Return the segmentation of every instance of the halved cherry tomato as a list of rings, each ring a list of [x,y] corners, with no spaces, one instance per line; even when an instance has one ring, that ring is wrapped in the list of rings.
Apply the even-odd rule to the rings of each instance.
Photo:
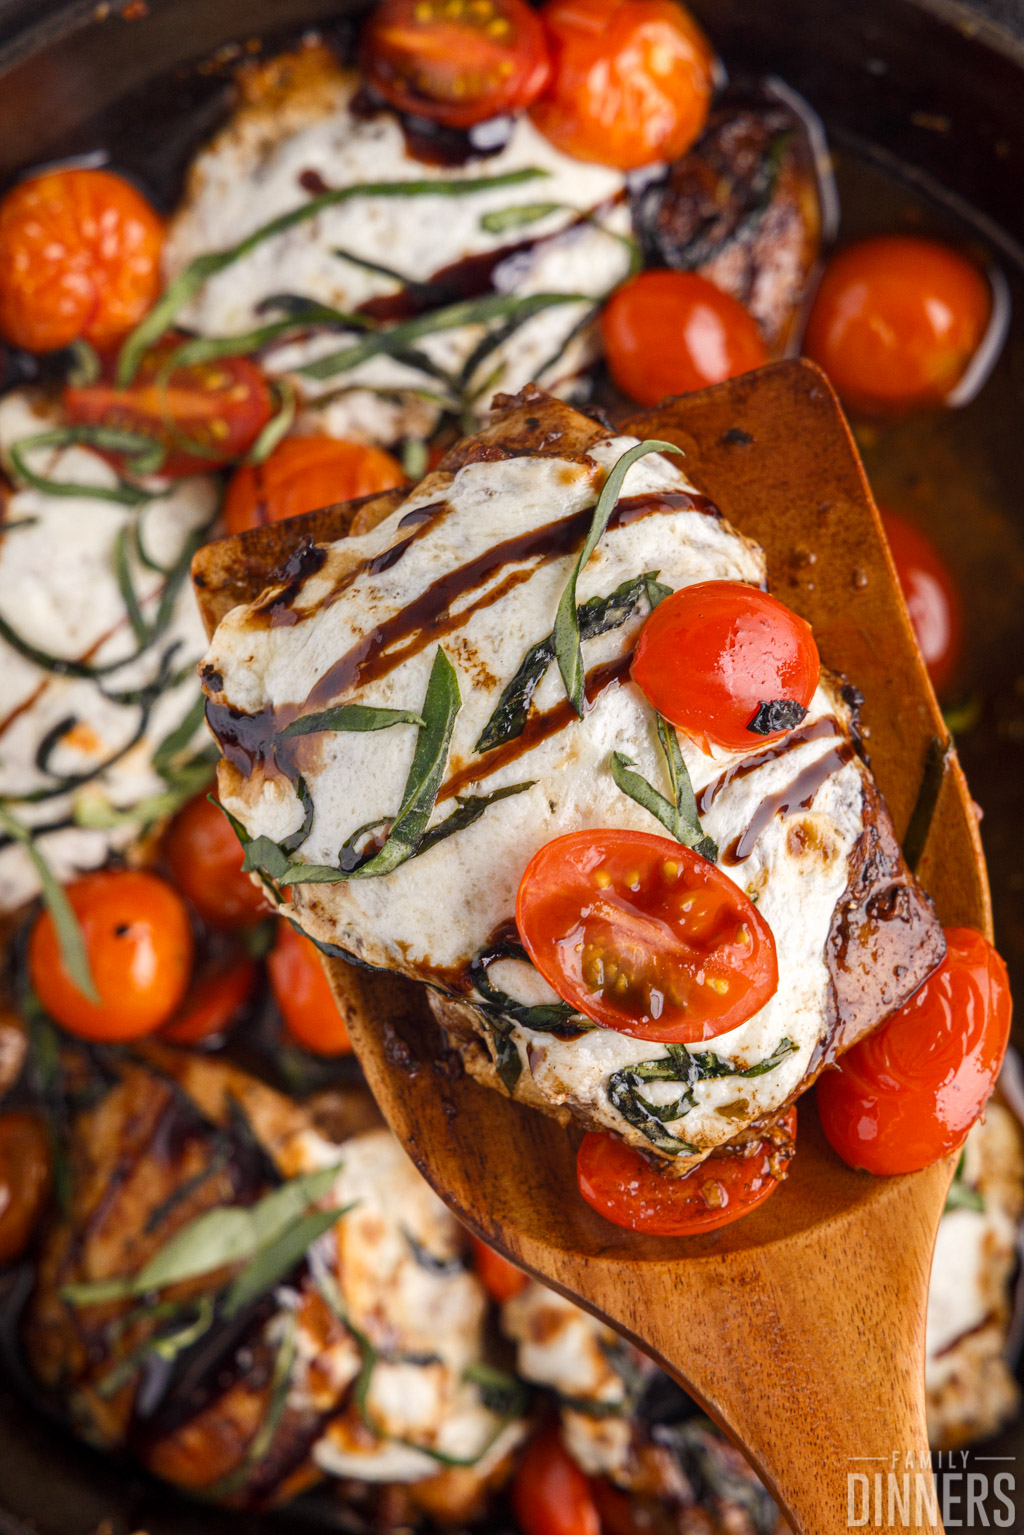
[[[33,1111],[19,1110],[0,1114],[0,1265],[10,1263],[21,1257],[27,1248],[48,1196],[52,1178],[52,1157],[50,1141],[43,1119]]]
[[[659,836],[620,829],[596,829],[567,834],[543,846],[526,867],[517,896],[516,923],[533,964],[566,1002],[600,1025],[645,1040],[688,1043],[713,1038],[750,1018],[766,1004],[778,987],[777,953],[771,930],[742,889],[714,864],[675,842]]]
[[[90,1000],[77,986],[65,970],[54,923],[48,911],[39,915],[30,937],[28,953],[31,982],[43,1006],[60,1025],[82,1038],[107,1042],[137,1038],[157,1030],[175,1014],[185,995],[193,961],[193,939],[185,903],[171,886],[149,871],[100,871],[81,877],[66,888],[66,894],[79,923],[99,1003]]]
[[[559,150],[578,159],[627,170],[678,157],[690,147],[705,124],[714,82],[714,55],[709,43],[690,13],[673,0],[548,0],[541,13],[551,54],[551,79],[531,111],[536,126]]]
[[[955,672],[960,653],[963,623],[960,594],[953,577],[929,539],[916,527],[897,514],[882,509],[881,516],[916,638],[936,691],[941,692]]]
[[[708,740],[729,750],[748,751],[785,733],[761,728],[771,717],[759,712],[761,704],[794,703],[804,710],[811,702],[820,675],[820,661],[810,625],[771,595],[736,582],[710,581],[683,588],[660,604],[644,625],[635,652],[631,676],[657,711],[707,749]]]
[[[977,932],[963,928],[946,928],[947,956],[918,991],[880,1029],[841,1056],[837,1069],[820,1077],[816,1094],[823,1128],[833,1148],[850,1165],[881,1176],[917,1171],[960,1146],[990,1097],[1008,1042],[1012,1005],[1006,967],[996,950]]]
[[[520,111],[531,104],[547,82],[550,68],[544,30],[534,11],[522,0],[380,0],[371,14],[362,35],[362,59],[368,82],[398,109],[456,128],[467,128],[498,115]]]
[[[228,530],[231,534],[402,485],[408,478],[396,460],[380,449],[324,436],[286,437],[261,465],[243,465],[234,474],[225,497],[224,514]]]
[[[567,1452],[555,1427],[544,1431],[528,1445],[517,1466],[511,1497],[516,1520],[523,1535],[601,1535],[600,1521],[586,1476]]]
[[[64,390],[64,406],[70,422],[127,430],[156,440],[167,450],[159,472],[174,477],[200,473],[237,461],[246,453],[275,412],[269,384],[255,363],[241,356],[165,370],[169,358],[184,339],[172,335],[144,354],[131,385],[118,389],[113,379],[113,362],[108,363],[100,382]]]
[[[289,1033],[299,1045],[317,1055],[334,1056],[352,1053],[352,1046],[344,1020],[325,975],[316,946],[304,935],[298,932],[287,921],[282,920],[274,946],[266,961],[274,995]]]
[[[992,293],[987,279],[971,261],[937,241],[917,236],[889,235],[862,240],[837,253],[829,262],[814,300],[804,340],[804,351],[826,371],[844,403],[856,410],[874,412],[941,403],[957,384],[985,334],[992,310]]]
[[[142,195],[123,178],[101,169],[76,168],[46,172],[16,185],[0,202],[0,330],[10,342],[33,352],[58,350],[81,338],[100,348],[110,348],[141,320],[159,293],[159,264],[164,232],[162,221]]]
[[[171,1022],[161,1030],[161,1037],[174,1044],[193,1046],[228,1032],[253,993],[259,968],[251,958],[243,957],[199,977],[191,987],[183,1005]]]
[[[261,888],[242,869],[244,853],[226,815],[201,792],[185,805],[172,822],[167,834],[165,853],[176,886],[203,919],[212,927],[230,930],[254,926],[268,915],[269,909]]]
[[[503,1304],[522,1292],[530,1283],[530,1277],[514,1264],[479,1239],[474,1236],[471,1241],[476,1272],[493,1300],[499,1304]]]
[[[677,1236],[708,1232],[736,1221],[763,1203],[779,1186],[792,1155],[792,1145],[779,1147],[770,1139],[754,1140],[733,1151],[718,1151],[688,1173],[678,1177],[658,1170],[639,1152],[612,1135],[588,1132],[579,1146],[577,1161],[577,1182],[582,1197],[605,1218],[618,1226],[654,1235]],[[796,1109],[791,1107],[784,1120],[785,1138],[791,1144],[796,1134]]]
[[[739,302],[697,273],[655,270],[638,274],[613,293],[601,315],[602,342],[609,369],[616,386],[638,403],[653,406],[667,396],[698,390],[765,365],[769,355],[755,321]]]

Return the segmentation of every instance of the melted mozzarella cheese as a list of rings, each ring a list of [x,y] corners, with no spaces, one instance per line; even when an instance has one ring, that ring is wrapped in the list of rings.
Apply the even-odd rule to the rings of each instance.
[[[469,962],[513,914],[519,878],[533,853],[557,836],[586,827],[618,826],[659,833],[661,825],[617,787],[608,768],[613,750],[626,752],[649,781],[669,793],[652,709],[626,675],[598,695],[582,721],[569,723],[492,772],[473,746],[525,650],[548,633],[573,556],[529,559],[495,570],[481,589],[451,597],[450,614],[462,620],[441,642],[459,674],[464,705],[455,723],[448,772],[467,769],[459,793],[483,793],[525,782],[533,786],[490,807],[479,820],[383,878],[295,888],[290,913],[311,933],[376,966],[400,970],[460,994]],[[502,543],[592,505],[596,483],[634,440],[612,437],[589,449],[593,464],[537,456],[466,464],[446,488],[447,511],[428,522],[399,559],[374,572],[360,564],[393,547],[408,513],[438,498],[437,475],[372,532],[334,544],[324,567],[305,581],[290,625],[271,627],[237,608],[216,633],[206,664],[223,677],[223,699],[235,710],[296,709],[331,665],[451,572]],[[705,1152],[785,1102],[797,1088],[827,1030],[829,986],[825,943],[863,824],[863,767],[850,756],[828,769],[794,818],[772,817],[747,859],[724,870],[756,899],[776,938],[781,984],[766,1008],[714,1042],[714,1052],[741,1071],[761,1063],[788,1039],[791,1052],[774,1068],[747,1080],[727,1076],[695,1085],[692,1105],[667,1127],[674,1139]],[[314,800],[312,827],[299,855],[305,861],[335,865],[341,843],[357,828],[394,815],[412,758],[416,729],[406,725],[384,733],[306,737],[295,759]],[[762,553],[726,524],[695,509],[662,511],[610,528],[581,576],[579,600],[606,593],[648,570],[673,589],[709,579],[763,580]],[[645,1147],[650,1143],[609,1103],[608,1084],[615,1071],[666,1055],[666,1049],[599,1028],[574,1041],[557,1040],[515,1024],[511,1033],[538,1098],[550,1107],[565,1106]],[[834,731],[773,756],[720,791],[706,819],[706,830],[725,848],[749,825],[755,806],[846,740],[849,714],[832,684],[822,683],[808,720],[834,720]],[[280,840],[302,825],[303,809],[287,777],[258,768],[249,779],[225,771],[221,794],[251,833]],[[429,643],[350,696],[370,705],[419,709],[436,647]],[[626,498],[688,488],[680,469],[658,454],[632,466],[622,491]],[[584,647],[587,670],[628,657],[647,608]],[[739,757],[680,742],[697,793]],[[494,980],[520,1001],[539,1001],[536,976],[510,964]],[[537,711],[556,708],[565,694],[553,665],[534,695]],[[680,1096],[678,1083],[651,1086],[654,1101]],[[442,799],[436,820],[454,807]]]
[[[6,495],[0,555],[0,618],[29,648],[108,669],[99,677],[74,678],[49,670],[0,636],[0,651],[5,687],[0,732],[0,789],[18,820],[35,832],[40,847],[62,882],[104,861],[111,850],[125,848],[139,833],[138,807],[167,789],[153,765],[153,751],[184,719],[199,697],[193,669],[206,644],[192,589],[184,572],[166,624],[151,645],[139,647],[116,572],[117,542],[137,527],[148,559],[165,569],[176,564],[192,534],[210,525],[217,507],[213,482],[197,477],[169,486],[154,480],[157,497],[139,511],[89,496],[88,487],[111,488],[117,483],[113,469],[90,449],[74,446],[33,451],[31,467],[46,478],[83,485],[82,495],[62,496],[27,485]],[[18,391],[0,400],[0,454],[6,456],[12,444],[61,424],[53,409]],[[38,892],[37,873],[21,845],[9,845],[0,852],[0,910],[11,910]],[[127,566],[144,622],[154,622],[167,583],[163,573],[145,567],[129,540]],[[76,787],[72,781],[114,758],[98,776]],[[39,750],[56,736],[47,764],[39,765]],[[127,696],[152,686],[152,698],[141,703]]]
[[[207,282],[182,319],[202,334],[233,335],[267,322],[259,304],[281,293],[301,295],[347,312],[476,255],[511,250],[492,275],[498,295],[568,294],[585,296],[532,315],[470,372],[469,391],[517,390],[534,380],[571,392],[579,373],[596,355],[591,329],[592,303],[618,285],[630,270],[630,220],[621,173],[562,156],[522,115],[501,152],[454,168],[429,165],[409,154],[397,117],[385,108],[368,116],[352,109],[360,80],[318,49],[297,73],[284,98],[244,106],[194,162],[188,194],[170,229],[165,258],[168,279],[197,256],[229,247],[271,219],[295,209],[310,197],[303,183],[337,188],[383,182],[461,182],[532,169],[544,173],[534,179],[461,197],[442,195],[359,198],[331,207],[271,238]],[[296,376],[306,407],[301,425],[339,436],[382,442],[430,433],[440,411],[428,396],[445,392],[444,382],[402,359],[379,355],[323,383]],[[476,322],[428,334],[415,343],[434,369],[457,375],[485,336],[487,328]],[[277,347],[265,357],[269,370],[286,374],[349,343],[336,332]],[[503,232],[487,230],[484,218],[544,203],[554,211]],[[534,239],[540,243],[522,252],[511,248]],[[359,266],[339,251],[371,264]]]

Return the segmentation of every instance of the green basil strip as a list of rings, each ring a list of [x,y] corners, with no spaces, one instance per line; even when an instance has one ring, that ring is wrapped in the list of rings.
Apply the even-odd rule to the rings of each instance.
[[[627,473],[635,462],[653,452],[682,453],[676,445],[660,440],[651,439],[640,442],[623,454],[609,472],[595,506],[590,530],[559,602],[553,633],[556,659],[568,697],[581,719],[584,712],[584,690],[585,676],[577,615],[576,592],[579,577],[594,551],[608,524]]]
[[[172,1319],[168,1329],[160,1328],[129,1351],[95,1382],[95,1389],[102,1398],[108,1399],[116,1395],[134,1376],[145,1359],[153,1355],[169,1363],[209,1331],[215,1316],[215,1307],[211,1296],[202,1296],[192,1303],[169,1302],[162,1307],[150,1308],[149,1315],[164,1314]],[[136,1322],[148,1314],[143,1307],[135,1316]]]
[[[313,1242],[333,1227],[347,1210],[339,1207],[327,1210],[318,1210],[302,1217],[286,1228],[253,1258],[249,1265],[234,1280],[226,1293],[223,1309],[225,1317],[229,1319],[239,1314],[244,1308],[283,1280],[301,1259]]]
[[[571,211],[563,204],[552,202],[538,202],[513,205],[503,209],[492,211],[481,216],[479,223],[482,230],[491,234],[500,234],[527,226],[558,212]]]
[[[54,923],[62,964],[76,987],[93,1004],[100,1002],[91,971],[84,939],[76,916],[65,891],[38,847],[29,829],[16,820],[4,806],[0,804],[0,826],[6,834],[25,848],[39,880],[42,900]]]
[[[204,1500],[221,1500],[231,1496],[243,1486],[249,1474],[269,1452],[285,1415],[297,1351],[297,1323],[293,1313],[286,1311],[282,1325],[282,1333],[275,1359],[266,1411],[239,1464],[213,1483],[203,1488],[200,1493]]]
[[[463,1380],[478,1386],[482,1403],[486,1409],[500,1416],[519,1415],[526,1407],[526,1393],[523,1383],[515,1376],[480,1359],[468,1365],[463,1373]]]
[[[298,408],[298,395],[287,379],[280,379],[271,386],[279,408],[262,429],[243,460],[247,465],[261,465],[286,436],[294,423]]]
[[[325,209],[359,197],[466,196],[543,177],[548,173],[539,169],[527,168],[501,175],[469,179],[402,181],[359,184],[327,191],[265,223],[235,245],[219,252],[206,253],[193,259],[169,285],[161,298],[127,339],[118,360],[117,385],[123,388],[131,382],[143,355],[161,336],[179,313],[198,293],[208,280],[242,258],[264,241],[316,216]]]
[[[134,637],[139,644],[147,643],[150,636],[149,625],[142,611],[138,596],[132,579],[129,561],[129,529],[126,525],[120,529],[114,541],[113,560],[114,573]]]
[[[98,352],[85,338],[78,338],[70,344],[69,350],[72,358],[72,364],[67,375],[67,382],[73,388],[85,388],[99,381],[102,371],[102,363]]]
[[[504,799],[523,793],[535,786],[535,781],[522,781],[496,790],[486,795],[466,796],[456,796],[457,809],[451,813],[440,823],[425,833],[416,850],[416,856],[421,855],[451,835],[465,829],[479,819],[490,806]]]
[[[166,780],[169,775],[173,776],[174,767],[178,758],[191,744],[205,717],[205,697],[199,693],[179,724],[171,729],[156,746],[152,755],[152,765],[157,773]]]
[[[94,425],[66,426],[24,438],[8,446],[7,453],[15,479],[47,494],[59,497],[77,497],[108,501],[131,507],[140,506],[164,492],[149,490],[122,480],[114,487],[56,480],[38,473],[27,462],[26,454],[40,449],[84,446],[98,451],[122,454],[132,472],[138,474],[158,473],[165,456],[165,449],[152,438],[137,433]]]
[[[316,379],[328,379],[356,367],[377,355],[394,353],[397,348],[404,349],[421,337],[443,331],[476,324],[485,324],[495,319],[514,317],[520,322],[546,309],[568,303],[590,302],[589,296],[573,293],[541,293],[533,295],[490,294],[474,299],[464,300],[376,331],[348,347],[295,369],[298,374]]]
[[[962,1151],[948,1192],[944,1208],[944,1214],[956,1209],[967,1209],[977,1212],[983,1212],[985,1208],[984,1199],[980,1191],[967,1182],[965,1176],[966,1154]]]
[[[695,851],[713,864],[717,859],[718,849],[713,840],[705,835],[700,823],[692,785],[674,728],[658,714],[657,721],[658,734],[664,753],[673,794],[671,801],[656,790],[636,771],[634,761],[616,750],[612,755],[611,770],[614,781],[620,789],[662,823],[679,843]]]
[[[506,1026],[511,1021],[538,1032],[550,1033],[560,1038],[571,1040],[598,1026],[564,1001],[529,1006],[517,1002],[508,994],[495,987],[488,974],[491,965],[505,958],[529,962],[525,949],[516,938],[508,938],[490,945],[477,953],[469,964],[469,978],[483,1001],[482,1007],[492,1025]]]
[[[299,717],[280,731],[280,737],[293,737],[325,732],[344,732],[357,733],[378,731],[400,724],[425,725],[422,716],[411,711],[382,708],[357,704],[340,704],[325,710]]]
[[[487,752],[519,736],[525,726],[533,696],[555,655],[555,638],[553,632],[529,648],[513,678],[504,689],[474,748],[477,753]],[[577,608],[577,622],[581,641],[589,640],[622,626],[634,615],[641,601],[645,598],[650,612],[671,593],[671,588],[659,583],[656,570],[624,582],[608,595],[591,597]]]

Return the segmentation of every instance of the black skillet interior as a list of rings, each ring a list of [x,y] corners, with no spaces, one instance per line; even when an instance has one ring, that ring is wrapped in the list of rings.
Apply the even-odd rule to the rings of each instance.
[[[1024,36],[1024,0],[989,0],[984,12],[944,0],[715,0],[688,0],[731,66],[779,74],[813,101],[840,151],[877,164],[967,216],[1009,272],[1024,276],[1024,200],[1010,192],[1024,184],[1024,45],[1012,35]],[[231,68],[246,51],[294,36],[307,24],[346,28],[344,0],[129,0],[125,5],[76,0],[0,0],[0,186],[26,166],[103,147],[165,207],[174,200],[189,153],[224,111]],[[0,1381],[0,1535],[124,1535],[136,1529],[155,1535],[206,1535],[238,1529],[256,1534],[323,1527],[317,1514],[289,1513],[283,1521],[230,1516],[188,1504],[124,1466],[93,1454],[27,1406],[13,1383]],[[1021,652],[1011,644],[1003,662],[1005,693],[1018,699],[999,713],[990,734],[966,739],[963,752],[975,791],[990,810],[985,829],[992,861],[1000,938],[1024,984],[1024,932],[1016,851],[1024,799],[1024,689],[1013,690]],[[1024,1452],[1024,1428],[1018,1423],[983,1452],[1008,1458]],[[1020,357],[1010,355],[1005,380],[1011,410],[1020,409]],[[870,172],[859,184],[861,201],[874,197]],[[1017,536],[1024,547],[1024,514],[1017,496]],[[0,1304],[13,1319],[14,1297],[0,1293]],[[986,19],[989,14],[1010,22],[1007,30]],[[213,59],[213,66],[197,72],[195,61]]]

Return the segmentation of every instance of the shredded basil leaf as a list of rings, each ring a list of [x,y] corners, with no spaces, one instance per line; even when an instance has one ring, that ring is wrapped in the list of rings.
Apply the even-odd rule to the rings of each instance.
[[[553,202],[539,202],[513,205],[506,208],[492,211],[481,216],[479,223],[482,230],[492,234],[499,234],[526,226],[558,212],[567,211],[566,205]]]
[[[39,879],[42,900],[52,919],[56,933],[62,964],[77,989],[92,1003],[98,1004],[100,1000],[91,971],[84,939],[77,918],[64,889],[37,845],[30,830],[15,818],[6,807],[0,804],[0,825],[6,834],[24,847]]]
[[[373,732],[406,723],[423,727],[424,721],[422,716],[411,711],[375,707],[357,704],[340,704],[319,712],[299,717],[281,730],[281,737],[292,737],[324,732]]]
[[[77,497],[108,501],[135,508],[163,493],[147,489],[122,479],[114,487],[56,480],[38,473],[29,465],[26,454],[46,448],[61,448],[77,445],[120,455],[133,473],[140,475],[158,473],[165,457],[164,447],[152,438],[139,433],[95,425],[84,424],[58,428],[27,437],[9,445],[6,451],[14,476],[18,481],[56,497]]]
[[[267,1409],[246,1449],[242,1461],[218,1480],[202,1489],[205,1499],[223,1499],[230,1496],[243,1486],[250,1472],[267,1454],[271,1448],[286,1411],[292,1373],[297,1355],[297,1322],[293,1313],[287,1312],[283,1314],[282,1333],[275,1358]]]
[[[676,445],[656,439],[641,441],[623,454],[609,472],[595,506],[590,529],[559,603],[553,632],[555,656],[568,697],[581,719],[584,712],[584,690],[585,678],[577,613],[576,590],[579,577],[606,529],[628,470],[641,458],[653,452],[682,453]]]
[[[510,1020],[535,1031],[549,1033],[561,1038],[571,1040],[596,1027],[592,1021],[563,1001],[528,1006],[520,1003],[494,985],[488,974],[491,965],[503,959],[511,959],[529,963],[528,955],[517,937],[508,937],[491,944],[476,954],[468,967],[470,980],[483,1001],[483,1007],[492,1019],[497,1016],[506,1023]]]
[[[243,460],[247,465],[261,465],[286,436],[294,423],[298,407],[298,395],[287,379],[280,379],[271,386],[278,407],[275,413],[262,429]]]
[[[229,1319],[237,1315],[248,1305],[287,1276],[312,1244],[325,1232],[331,1229],[346,1212],[346,1208],[340,1207],[326,1210],[318,1210],[302,1217],[283,1229],[279,1235],[258,1252],[251,1262],[233,1281],[226,1294],[223,1307],[225,1317]]]
[[[717,860],[718,849],[713,840],[704,834],[698,815],[696,800],[687,768],[680,749],[674,727],[658,714],[657,731],[664,754],[673,795],[673,800],[667,799],[636,771],[634,761],[618,751],[612,752],[611,774],[618,787],[662,823],[677,841],[713,863]]]

